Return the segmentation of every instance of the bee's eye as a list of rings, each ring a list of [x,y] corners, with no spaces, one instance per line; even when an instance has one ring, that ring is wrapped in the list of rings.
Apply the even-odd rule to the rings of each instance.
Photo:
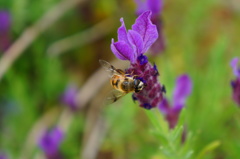
[[[138,86],[140,82],[138,79],[135,79],[134,82],[134,86],[137,87],[138,87]]]

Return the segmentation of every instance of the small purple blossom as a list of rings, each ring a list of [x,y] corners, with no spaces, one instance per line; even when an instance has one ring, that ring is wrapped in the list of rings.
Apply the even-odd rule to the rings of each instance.
[[[50,131],[45,132],[42,136],[39,141],[39,145],[42,150],[43,150],[45,154],[47,159],[60,159],[62,158],[60,153],[59,150],[60,144],[62,143],[64,136],[63,132],[58,128],[55,128]]]
[[[0,10],[0,51],[5,51],[10,45],[10,33],[11,21],[11,17],[9,12],[5,10]]]
[[[176,85],[173,94],[173,98],[172,105],[170,104],[166,98],[164,98],[158,107],[160,111],[164,114],[167,121],[168,121],[169,125],[170,128],[174,128],[177,123],[179,115],[182,109],[185,105],[186,99],[191,93],[192,89],[192,82],[189,76],[187,75],[182,75],[178,77],[176,81]]]
[[[232,81],[231,80],[232,92],[233,92],[232,96],[234,101],[240,106],[240,67],[238,65],[239,59],[237,58],[233,58],[230,63],[231,66],[233,70],[233,73],[236,77],[236,79]]]
[[[73,85],[69,85],[66,89],[61,99],[62,102],[68,106],[73,110],[76,110],[77,108],[76,100],[77,92],[78,92],[77,87]]]

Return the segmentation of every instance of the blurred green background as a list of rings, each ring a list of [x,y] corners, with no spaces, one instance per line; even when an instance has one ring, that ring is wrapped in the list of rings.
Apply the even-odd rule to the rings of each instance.
[[[97,130],[99,113],[102,117],[101,121],[108,124],[106,129],[102,126],[94,148],[90,149],[97,159],[120,159],[124,158],[135,159],[165,159],[160,150],[161,143],[151,131],[152,126],[143,109],[132,102],[131,95],[127,95],[118,102],[108,107],[101,107],[98,102],[102,97],[102,91],[98,90],[94,96],[79,111],[65,115],[63,113],[68,109],[61,101],[61,97],[68,85],[73,83],[80,91],[91,76],[100,68],[98,60],[103,59],[110,62],[115,59],[110,49],[111,38],[117,38],[117,29],[120,25],[119,19],[123,16],[128,29],[133,24],[136,18],[135,10],[136,6],[133,0],[86,0],[66,11],[56,22],[45,29],[14,62],[4,75],[0,82],[0,150],[7,152],[11,158],[37,158],[42,152],[36,144],[41,130],[58,125],[65,130],[65,138],[60,148],[65,157],[71,159],[82,158],[87,146],[90,142],[91,134]],[[235,0],[198,0],[194,1],[180,0],[165,1],[162,13],[163,27],[163,32],[166,42],[166,49],[156,57],[149,56],[149,60],[157,64],[160,74],[160,82],[167,87],[167,97],[171,100],[176,78],[181,74],[186,73],[193,79],[193,91],[187,102],[185,124],[187,128],[187,132],[192,134],[191,148],[194,158],[210,143],[218,140],[221,144],[215,150],[205,154],[203,159],[235,159],[240,158],[240,122],[239,109],[232,100],[230,82],[234,78],[229,63],[232,58],[240,55],[240,3]],[[9,11],[12,19],[10,30],[10,39],[13,44],[26,29],[34,24],[45,14],[58,4],[60,0],[42,0],[38,1],[22,0],[0,0],[0,9]],[[64,43],[77,44],[64,51],[62,43],[55,45],[61,40],[76,35],[82,35]],[[103,21],[103,26],[101,30],[97,29],[90,35],[87,31]],[[88,90],[94,93],[94,86]],[[89,92],[81,92],[80,97]],[[58,51],[51,50],[55,46]],[[2,51],[1,58],[6,55]],[[96,78],[96,86],[99,78]]]

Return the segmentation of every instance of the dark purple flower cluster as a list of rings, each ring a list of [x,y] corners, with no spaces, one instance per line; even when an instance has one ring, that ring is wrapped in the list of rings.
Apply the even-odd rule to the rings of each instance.
[[[158,80],[158,76],[159,74],[156,65],[149,64],[148,58],[144,55],[151,46],[156,40],[158,38],[158,34],[156,26],[151,22],[151,11],[146,11],[140,15],[132,26],[132,29],[127,31],[122,17],[120,20],[122,24],[118,30],[118,39],[117,43],[112,40],[111,49],[115,56],[122,60],[126,60],[130,61],[130,68],[126,70],[126,73],[137,76],[141,80],[147,85],[141,92],[134,94],[134,99],[139,100],[140,106],[145,108],[150,109],[157,106],[161,102],[163,95],[162,87]]]
[[[158,78],[159,74],[156,65],[152,66],[148,61],[146,56],[145,55],[141,55],[137,60],[137,62],[133,64],[131,64],[129,69],[127,69],[127,73],[131,73],[135,75],[138,75],[138,78],[144,82],[146,86],[145,87],[141,92],[133,94],[134,100],[138,100],[140,104],[140,106],[145,108],[146,109],[150,109],[157,106],[162,100],[163,98],[163,93],[161,84],[158,82]]]
[[[165,43],[164,36],[162,30],[162,23],[161,14],[163,6],[163,1],[161,0],[135,0],[135,1],[137,5],[137,12],[136,10],[137,15],[139,15],[148,10],[150,10],[152,13],[152,18],[151,16],[152,23],[156,25],[157,29],[159,35],[156,41],[151,47],[151,53],[154,55],[156,55],[161,52],[165,49]]]
[[[169,125],[170,128],[174,128],[177,123],[179,116],[180,113],[182,109],[185,105],[186,99],[191,93],[192,89],[192,82],[189,76],[187,75],[182,75],[177,78],[176,83],[175,90],[174,90],[172,103],[171,105],[165,97],[158,107],[160,111],[164,114],[167,121],[168,121]]]
[[[62,131],[58,128],[55,128],[50,131],[45,132],[41,138],[39,142],[39,145],[42,150],[43,150],[46,157],[46,159],[62,159],[62,156],[60,152],[59,151],[60,144],[62,143],[64,136]]]
[[[0,51],[5,51],[10,45],[10,31],[11,21],[11,17],[8,11],[2,10],[0,10]]]
[[[233,70],[233,72],[236,77],[236,79],[231,82],[232,89],[233,95],[232,93],[233,99],[240,107],[240,67],[238,67],[238,65],[239,59],[237,58],[233,58],[231,62],[231,66]]]

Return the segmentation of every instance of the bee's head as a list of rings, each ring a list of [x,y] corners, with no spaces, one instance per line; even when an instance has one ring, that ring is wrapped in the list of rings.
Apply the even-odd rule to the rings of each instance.
[[[145,86],[147,84],[145,84],[139,79],[134,79],[134,84],[135,92],[137,93],[141,91]]]

